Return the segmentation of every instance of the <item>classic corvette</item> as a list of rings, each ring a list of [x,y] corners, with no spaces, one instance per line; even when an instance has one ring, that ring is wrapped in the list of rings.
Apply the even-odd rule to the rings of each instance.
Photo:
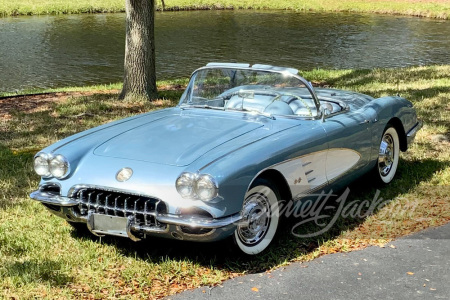
[[[376,98],[355,92],[313,87],[311,83],[298,75],[298,70],[259,64],[211,63],[194,72],[177,106],[116,121],[68,137],[40,151],[34,158],[34,169],[41,178],[39,188],[29,195],[57,215],[75,226],[86,226],[95,235],[110,235],[127,237],[136,241],[153,236],[196,241],[213,241],[229,237],[238,250],[251,255],[264,251],[274,238],[281,219],[279,204],[284,201],[299,201],[308,195],[323,190],[342,187],[364,173],[371,172],[382,183],[389,183],[395,175],[399,161],[399,152],[407,150],[421,126],[412,104],[399,96]]]

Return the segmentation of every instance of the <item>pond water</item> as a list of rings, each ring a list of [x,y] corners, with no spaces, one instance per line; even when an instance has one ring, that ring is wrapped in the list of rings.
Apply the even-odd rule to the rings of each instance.
[[[286,11],[195,11],[191,12],[171,12],[157,13],[156,20],[157,78],[163,79],[189,76],[193,70],[211,61],[262,63],[293,67],[305,70],[316,68],[355,68],[398,67],[415,65],[450,64],[450,21],[419,18],[367,14],[309,13]],[[122,81],[125,32],[125,14],[101,14],[97,15],[76,15],[0,18],[0,92],[19,91],[26,89],[113,83]]]

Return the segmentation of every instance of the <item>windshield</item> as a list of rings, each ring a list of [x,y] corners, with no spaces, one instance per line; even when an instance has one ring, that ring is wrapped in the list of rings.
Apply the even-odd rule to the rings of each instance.
[[[308,117],[315,117],[317,114],[317,109],[311,93],[300,79],[288,72],[278,72],[262,70],[257,70],[249,68],[218,68],[206,68],[198,70],[192,77],[187,89],[183,95],[180,103],[182,107],[187,106],[193,106],[203,108],[208,108],[226,110],[235,110],[248,111],[273,115],[288,115]]]

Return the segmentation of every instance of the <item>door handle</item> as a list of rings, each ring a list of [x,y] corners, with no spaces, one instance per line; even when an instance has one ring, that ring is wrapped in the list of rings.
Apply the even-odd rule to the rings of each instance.
[[[370,123],[370,121],[366,119],[367,120],[363,120],[365,121],[359,123],[359,125],[361,125]],[[378,122],[378,118],[377,120],[376,118],[371,122],[374,123]]]

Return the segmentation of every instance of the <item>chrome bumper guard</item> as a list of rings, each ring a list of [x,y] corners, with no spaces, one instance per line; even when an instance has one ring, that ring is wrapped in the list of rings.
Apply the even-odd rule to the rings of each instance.
[[[197,228],[214,229],[226,227],[240,222],[242,219],[241,215],[238,213],[227,217],[215,219],[211,218],[165,214],[156,214],[155,217],[157,221],[166,224],[178,226],[187,226]],[[54,205],[68,208],[79,205],[79,202],[73,199],[36,190],[30,194],[30,198],[46,204]],[[130,232],[129,237],[133,239],[130,235],[132,230],[145,233],[156,233],[167,232],[165,229],[142,226],[135,224],[134,217],[129,215],[127,225],[127,233]],[[88,227],[93,225],[93,214],[89,212],[86,220]],[[97,234],[99,233],[92,231]]]
[[[74,206],[79,204],[78,201],[72,199],[67,197],[64,197],[57,195],[45,192],[39,191],[41,190],[37,190],[28,195],[33,199],[39,201],[46,204],[55,205],[59,206],[66,207]]]
[[[411,144],[415,137],[418,131],[423,127],[423,123],[422,121],[418,121],[412,129],[410,129],[406,135],[407,139],[407,142],[408,146]]]

